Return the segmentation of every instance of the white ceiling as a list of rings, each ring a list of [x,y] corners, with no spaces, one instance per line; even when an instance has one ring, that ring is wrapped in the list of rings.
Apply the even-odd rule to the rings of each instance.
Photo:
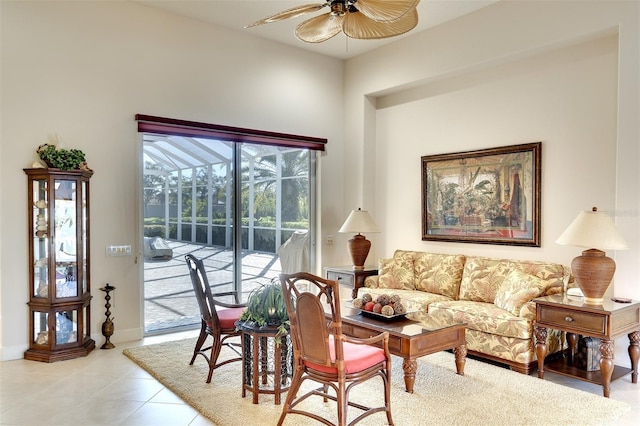
[[[419,21],[418,26],[407,34],[382,40],[363,40],[349,39],[341,33],[326,42],[313,44],[300,41],[293,34],[295,27],[304,20],[317,15],[327,13],[328,9],[324,8],[319,12],[247,29],[244,26],[287,9],[307,4],[322,4],[326,0],[179,0],[136,0],[141,4],[239,31],[263,38],[308,50],[320,54],[341,59],[353,57],[417,32],[425,30],[492,4],[499,0],[422,0],[418,6]]]

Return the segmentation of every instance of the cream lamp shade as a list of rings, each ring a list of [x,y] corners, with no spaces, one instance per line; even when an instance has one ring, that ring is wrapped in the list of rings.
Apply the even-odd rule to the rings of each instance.
[[[581,255],[572,260],[571,267],[577,283],[583,293],[585,303],[599,305],[603,304],[603,297],[612,279],[616,269],[615,262],[605,254],[604,249],[611,250],[623,250],[628,248],[627,243],[619,232],[610,216],[602,212],[598,212],[596,206],[590,211],[582,211],[555,242],[559,244],[588,248]]]
[[[348,241],[348,247],[352,260],[354,269],[359,270],[363,270],[366,259],[370,250],[371,242],[364,237],[361,233],[379,233],[380,231],[368,211],[359,209],[357,210],[352,210],[339,231],[341,233],[357,233],[354,237]]]

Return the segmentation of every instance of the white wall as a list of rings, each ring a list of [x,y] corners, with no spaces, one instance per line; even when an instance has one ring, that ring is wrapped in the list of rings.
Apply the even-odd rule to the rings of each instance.
[[[373,257],[390,257],[396,248],[513,258],[550,260],[568,264],[582,249],[557,245],[553,242],[580,211],[594,207],[614,213],[617,224],[629,244],[631,250],[608,253],[617,260],[618,271],[608,293],[640,300],[639,223],[640,202],[639,95],[640,10],[638,2],[504,1],[345,62],[346,112],[345,158],[357,163],[345,170],[345,181],[355,182],[345,189],[345,208],[349,207],[347,200],[357,199],[372,212],[383,232],[373,236]],[[420,156],[462,151],[542,141],[542,189],[541,248],[421,241],[421,191]],[[626,337],[617,340],[615,361],[629,365]]]
[[[37,146],[57,134],[66,147],[82,149],[95,173],[91,181],[91,274],[93,294],[91,332],[98,343],[103,339],[99,330],[104,319],[104,295],[98,289],[108,282],[116,287],[111,309],[116,329],[112,342],[141,338],[143,328],[140,267],[133,257],[113,258],[104,256],[107,244],[138,244],[138,161],[139,143],[134,115],[138,113],[318,137],[328,138],[328,153],[322,156],[324,198],[326,187],[339,194],[333,186],[340,182],[343,123],[342,62],[282,45],[256,39],[238,31],[225,30],[129,2],[81,2],[54,1],[2,2],[1,7],[1,55],[0,224],[0,359],[21,358],[28,345],[28,294],[26,176],[22,170],[33,163]]]
[[[553,243],[580,210],[572,211],[573,206],[598,206],[600,210],[613,210],[615,204],[617,37],[610,37],[536,56],[522,61],[460,76],[429,85],[430,91],[414,89],[403,98],[389,95],[378,99],[376,122],[376,217],[382,229],[394,229],[394,222],[408,224],[397,231],[381,234],[380,246],[391,248],[427,249],[445,252],[477,253],[518,258],[563,259],[567,248]],[[541,248],[518,248],[493,245],[459,244],[421,241],[421,198],[411,194],[421,194],[420,156],[532,142],[542,141],[542,192]],[[397,167],[408,159],[413,159],[408,167]]]

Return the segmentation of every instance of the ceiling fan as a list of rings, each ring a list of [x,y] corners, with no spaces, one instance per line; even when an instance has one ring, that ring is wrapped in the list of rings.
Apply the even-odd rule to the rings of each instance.
[[[248,28],[295,17],[319,11],[326,7],[330,8],[329,12],[306,20],[298,25],[295,30],[296,37],[305,42],[312,43],[319,43],[327,40],[342,32],[348,37],[359,39],[378,39],[396,36],[408,32],[418,24],[418,16],[416,8],[420,0],[327,0],[323,3],[302,5],[278,13],[250,24],[244,28]]]

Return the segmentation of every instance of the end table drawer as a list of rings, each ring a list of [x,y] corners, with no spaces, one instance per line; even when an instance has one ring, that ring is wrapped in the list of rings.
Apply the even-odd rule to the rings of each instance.
[[[584,332],[595,333],[599,335],[605,335],[607,330],[607,323],[608,317],[605,315],[595,315],[592,313],[577,311],[569,311],[566,309],[560,309],[544,305],[539,305],[539,309],[538,322],[543,323],[550,328],[554,328],[554,325],[563,330],[569,331],[569,329],[579,332]]]
[[[348,274],[331,271],[327,271],[327,279],[332,280],[336,280],[340,284],[344,285],[353,286],[353,274]]]

